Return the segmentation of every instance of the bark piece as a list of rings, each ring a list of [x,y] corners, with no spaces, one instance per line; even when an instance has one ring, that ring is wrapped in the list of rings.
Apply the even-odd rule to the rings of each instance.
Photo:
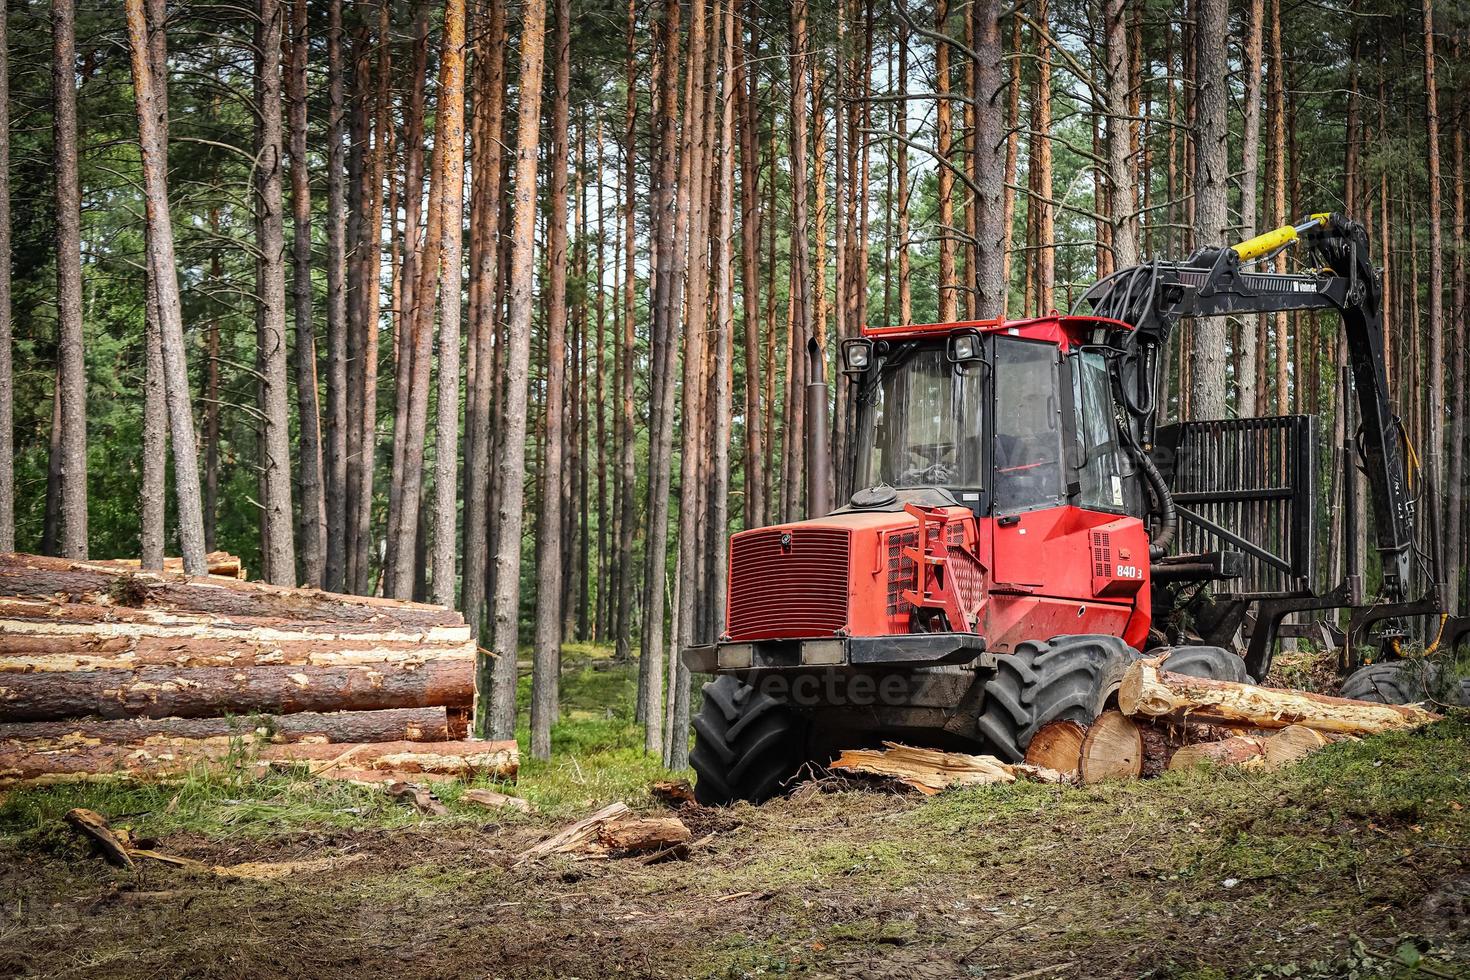
[[[166,853],[149,848],[129,848],[129,855],[134,858],[143,858],[178,867],[207,871],[211,870],[210,866],[200,861]]]
[[[425,787],[410,782],[400,781],[389,782],[385,788],[386,795],[398,801],[408,803],[426,815],[441,816],[448,814],[448,809]]]
[[[1109,710],[1099,716],[1088,729],[1080,748],[1079,775],[1083,785],[1090,785],[1109,779],[1130,779],[1140,777],[1143,766],[1143,742],[1138,726],[1120,712]]]
[[[492,809],[511,809],[526,813],[533,812],[533,807],[530,802],[522,798],[484,789],[472,789],[465,792],[460,799],[464,801]]]
[[[344,743],[401,741],[438,742],[464,738],[465,726],[461,715],[456,724],[442,707],[361,711],[232,717],[52,721],[0,724],[0,744],[18,744],[37,752],[77,745],[163,744],[171,740],[228,739],[246,738],[279,743],[304,742]]]
[[[1441,716],[1419,707],[1372,703],[1303,692],[1186,676],[1160,670],[1156,662],[1140,661],[1130,665],[1119,690],[1119,703],[1125,714],[1165,718],[1172,721],[1251,726],[1262,729],[1279,729],[1298,724],[1323,732],[1362,734],[1414,728],[1439,720]]]
[[[950,788],[1015,782],[1018,776],[1049,782],[1060,782],[1063,778],[1060,773],[1034,765],[1012,765],[988,755],[972,755],[908,746],[885,741],[883,750],[845,750],[829,768],[859,772],[891,778],[926,795],[935,795]]]
[[[688,843],[692,836],[688,827],[676,817],[659,817],[655,818],[621,818],[604,823],[597,829],[597,843],[602,847],[614,852],[637,853],[655,852]]]
[[[1025,758],[1026,763],[1057,771],[1067,777],[1077,776],[1086,729],[1076,722],[1064,719],[1045,725],[1036,733],[1026,751]]]
[[[659,780],[650,785],[650,795],[655,799],[669,806],[676,808],[689,803],[694,803],[695,799],[692,787],[688,780]]]
[[[122,867],[133,868],[135,864],[126,845],[109,827],[107,819],[94,811],[83,808],[74,808],[65,814],[64,819],[75,831],[90,839],[98,850],[109,863]]]
[[[214,668],[114,670],[0,674],[0,721],[40,721],[96,715],[105,718],[148,717],[207,717],[230,713],[366,710],[469,704],[474,693],[471,662],[462,659],[411,666],[395,664],[331,667],[296,665],[251,667],[247,669]]]
[[[585,849],[598,839],[599,832],[603,825],[628,815],[630,811],[626,805],[620,802],[614,802],[587,817],[570,825],[557,834],[521,852],[518,856],[518,863],[531,859],[555,853],[565,853]]]
[[[1255,736],[1237,735],[1215,742],[1201,742],[1181,747],[1174,753],[1168,765],[1169,770],[1187,769],[1202,763],[1233,766],[1259,766],[1265,763],[1266,740]]]

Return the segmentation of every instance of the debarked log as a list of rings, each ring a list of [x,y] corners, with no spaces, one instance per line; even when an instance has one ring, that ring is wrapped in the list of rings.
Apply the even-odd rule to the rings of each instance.
[[[249,667],[271,665],[347,666],[384,663],[411,664],[446,658],[473,659],[474,651],[468,627],[438,627],[420,632],[350,633],[338,634],[182,620],[159,624],[128,622],[69,622],[56,619],[36,620],[7,618],[0,612],[0,674],[45,671],[131,670],[143,667]]]
[[[434,743],[397,742],[336,745],[309,743],[263,746],[258,753],[259,762],[281,769],[283,764],[296,765],[314,774],[328,772],[341,768],[427,774],[514,781],[518,773],[519,760],[517,744],[514,740],[460,740]]]
[[[223,551],[214,551],[206,554],[206,573],[211,576],[217,576],[243,580],[247,577],[240,557]],[[116,559],[90,559],[90,563],[133,570],[141,570],[141,560],[136,558],[118,558]],[[162,571],[180,573],[184,571],[183,557],[164,557]]]
[[[1140,661],[1130,665],[1119,689],[1119,706],[1126,715],[1139,714],[1172,721],[1243,726],[1260,729],[1279,729],[1299,724],[1321,732],[1360,735],[1413,728],[1439,720],[1441,716],[1419,707],[1365,702],[1310,693],[1187,676],[1160,670],[1156,662]]]
[[[465,659],[445,659],[416,664],[380,664],[365,666],[254,666],[244,669],[146,667],[142,669],[0,674],[0,722],[38,721],[93,716],[104,718],[213,717],[228,714],[349,711],[470,704],[473,696],[473,663]]]
[[[332,775],[341,772],[392,772],[397,779],[408,773],[437,777],[484,777],[509,781],[516,779],[519,755],[514,741],[397,742],[342,744],[299,743],[295,744],[242,746],[236,739],[156,739],[141,745],[78,744],[38,751],[18,742],[0,743],[0,788],[47,785],[83,781],[160,780],[218,767],[230,762],[253,762],[257,767],[298,769],[307,774]]]
[[[309,742],[344,743],[400,741],[433,742],[463,739],[467,731],[464,716],[456,711],[453,718],[444,706],[356,711],[314,712],[274,715],[259,714],[202,718],[133,718],[108,720],[88,719],[0,724],[0,743],[25,742],[35,750],[88,744],[135,745],[154,740],[182,739],[241,738],[278,743]]]
[[[5,552],[0,555],[0,596],[136,608],[163,608],[174,612],[231,616],[273,617],[285,621],[335,621],[379,624],[396,628],[464,625],[460,614],[441,606],[382,598],[344,595],[312,589],[298,589],[217,577],[191,578],[180,573],[133,570],[109,564]]]

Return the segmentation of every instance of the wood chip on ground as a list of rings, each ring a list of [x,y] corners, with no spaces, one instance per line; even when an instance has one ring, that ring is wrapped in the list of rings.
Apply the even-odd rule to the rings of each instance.
[[[903,745],[885,741],[883,750],[845,750],[829,768],[863,773],[894,779],[927,795],[934,795],[951,788],[1013,782],[1020,778],[1044,782],[1063,782],[1065,777],[1053,770],[1026,764],[1008,764],[990,755],[972,755]]]

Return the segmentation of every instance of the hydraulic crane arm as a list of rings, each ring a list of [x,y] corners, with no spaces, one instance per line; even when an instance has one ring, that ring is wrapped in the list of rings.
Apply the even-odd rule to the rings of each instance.
[[[1377,549],[1382,557],[1383,597],[1390,602],[1402,601],[1411,584],[1415,503],[1406,465],[1401,427],[1389,395],[1383,352],[1381,277],[1370,261],[1368,237],[1361,224],[1338,214],[1321,213],[1230,247],[1202,248],[1184,262],[1155,261],[1123,269],[1095,283],[1083,297],[1093,314],[1123,321],[1135,329],[1110,340],[1125,351],[1117,375],[1134,440],[1147,451],[1152,445],[1160,373],[1170,334],[1180,319],[1302,310],[1336,310],[1342,318],[1349,362],[1360,409],[1359,445],[1372,500]],[[1299,241],[1305,244],[1314,272],[1290,274],[1247,271],[1245,267]]]

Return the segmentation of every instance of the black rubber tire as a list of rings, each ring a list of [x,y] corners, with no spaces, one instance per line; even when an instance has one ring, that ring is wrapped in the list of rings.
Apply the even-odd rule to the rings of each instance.
[[[758,804],[780,793],[783,783],[795,774],[807,757],[807,723],[796,711],[728,674],[704,684],[702,706],[692,722],[696,741],[689,760],[697,775],[694,791],[697,802],[709,806],[723,806],[742,800]]]
[[[1399,705],[1417,703],[1429,697],[1431,687],[1435,686],[1438,676],[1437,666],[1420,662],[1390,661],[1367,665],[1350,674],[1340,689],[1339,696],[1359,700]]]
[[[1119,686],[1125,669],[1138,655],[1118,637],[1108,635],[1057,636],[1048,641],[1025,641],[1011,654],[999,656],[995,675],[986,683],[981,712],[977,721],[978,732],[996,756],[1007,762],[1020,762],[1035,733],[1047,723],[1063,719],[1089,725],[1105,708]]]
[[[1198,645],[1189,645],[1148,651],[1146,657],[1164,655],[1164,659],[1160,666],[1162,670],[1194,677],[1243,683],[1250,683],[1252,679],[1247,672],[1243,658],[1228,650],[1216,646]]]

